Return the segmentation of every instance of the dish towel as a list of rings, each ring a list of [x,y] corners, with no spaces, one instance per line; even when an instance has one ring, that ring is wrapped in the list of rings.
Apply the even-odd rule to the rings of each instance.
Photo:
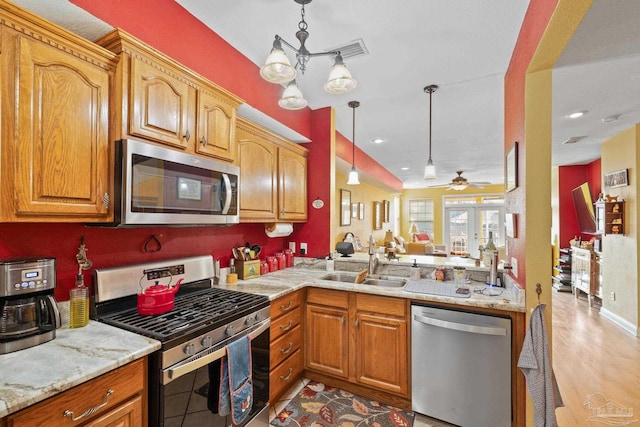
[[[555,408],[564,406],[550,361],[548,338],[544,313],[547,304],[539,304],[532,311],[529,327],[526,334],[522,350],[519,357],[518,366],[525,375],[527,386],[534,405],[534,427],[557,427],[557,421],[555,413]]]
[[[226,348],[226,354],[221,361],[219,399],[219,403],[218,414],[225,415],[231,414],[233,424],[237,425],[242,423],[251,411],[253,403],[253,386],[252,373],[251,342],[248,336],[232,342]]]

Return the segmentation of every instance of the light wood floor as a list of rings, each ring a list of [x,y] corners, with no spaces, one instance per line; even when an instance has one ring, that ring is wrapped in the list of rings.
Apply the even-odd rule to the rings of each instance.
[[[605,318],[601,317],[597,308],[590,308],[584,295],[576,299],[571,293],[554,291],[552,302],[553,311],[552,318],[553,366],[565,407],[556,409],[559,427],[582,426],[604,426],[608,424],[588,420],[592,415],[592,411],[585,403],[590,395],[594,395],[591,399],[592,407],[599,406],[608,400],[622,407],[634,410],[634,416],[627,420],[632,422],[623,425],[640,426],[640,339],[631,335]]]

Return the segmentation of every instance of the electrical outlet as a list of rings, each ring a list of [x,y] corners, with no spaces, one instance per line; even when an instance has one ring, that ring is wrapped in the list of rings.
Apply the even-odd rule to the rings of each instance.
[[[296,252],[296,243],[294,242],[289,242],[289,248],[292,252],[293,253],[295,254]]]
[[[611,292],[610,295],[611,300],[614,301],[615,301],[616,297],[616,296],[615,292]]]
[[[300,243],[300,255],[304,256],[305,255],[306,255],[308,251],[307,247],[307,243]]]

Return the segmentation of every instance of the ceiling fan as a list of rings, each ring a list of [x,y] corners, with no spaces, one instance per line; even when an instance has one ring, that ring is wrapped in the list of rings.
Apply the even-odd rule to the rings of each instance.
[[[467,187],[484,188],[484,185],[488,185],[492,183],[488,182],[469,182],[466,178],[462,176],[463,171],[456,171],[457,175],[449,184],[444,184],[431,186],[429,188],[448,187],[448,191],[452,189],[457,191],[461,191],[467,188]]]

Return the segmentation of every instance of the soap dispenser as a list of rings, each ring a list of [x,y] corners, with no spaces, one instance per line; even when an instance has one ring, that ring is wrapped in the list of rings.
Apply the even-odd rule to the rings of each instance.
[[[412,261],[414,262],[412,266],[411,265],[410,276],[410,280],[420,280],[421,276],[421,270],[417,263],[416,258]]]
[[[326,271],[330,271],[330,272],[334,271],[335,267],[335,260],[333,259],[332,254],[329,254],[326,259]]]

